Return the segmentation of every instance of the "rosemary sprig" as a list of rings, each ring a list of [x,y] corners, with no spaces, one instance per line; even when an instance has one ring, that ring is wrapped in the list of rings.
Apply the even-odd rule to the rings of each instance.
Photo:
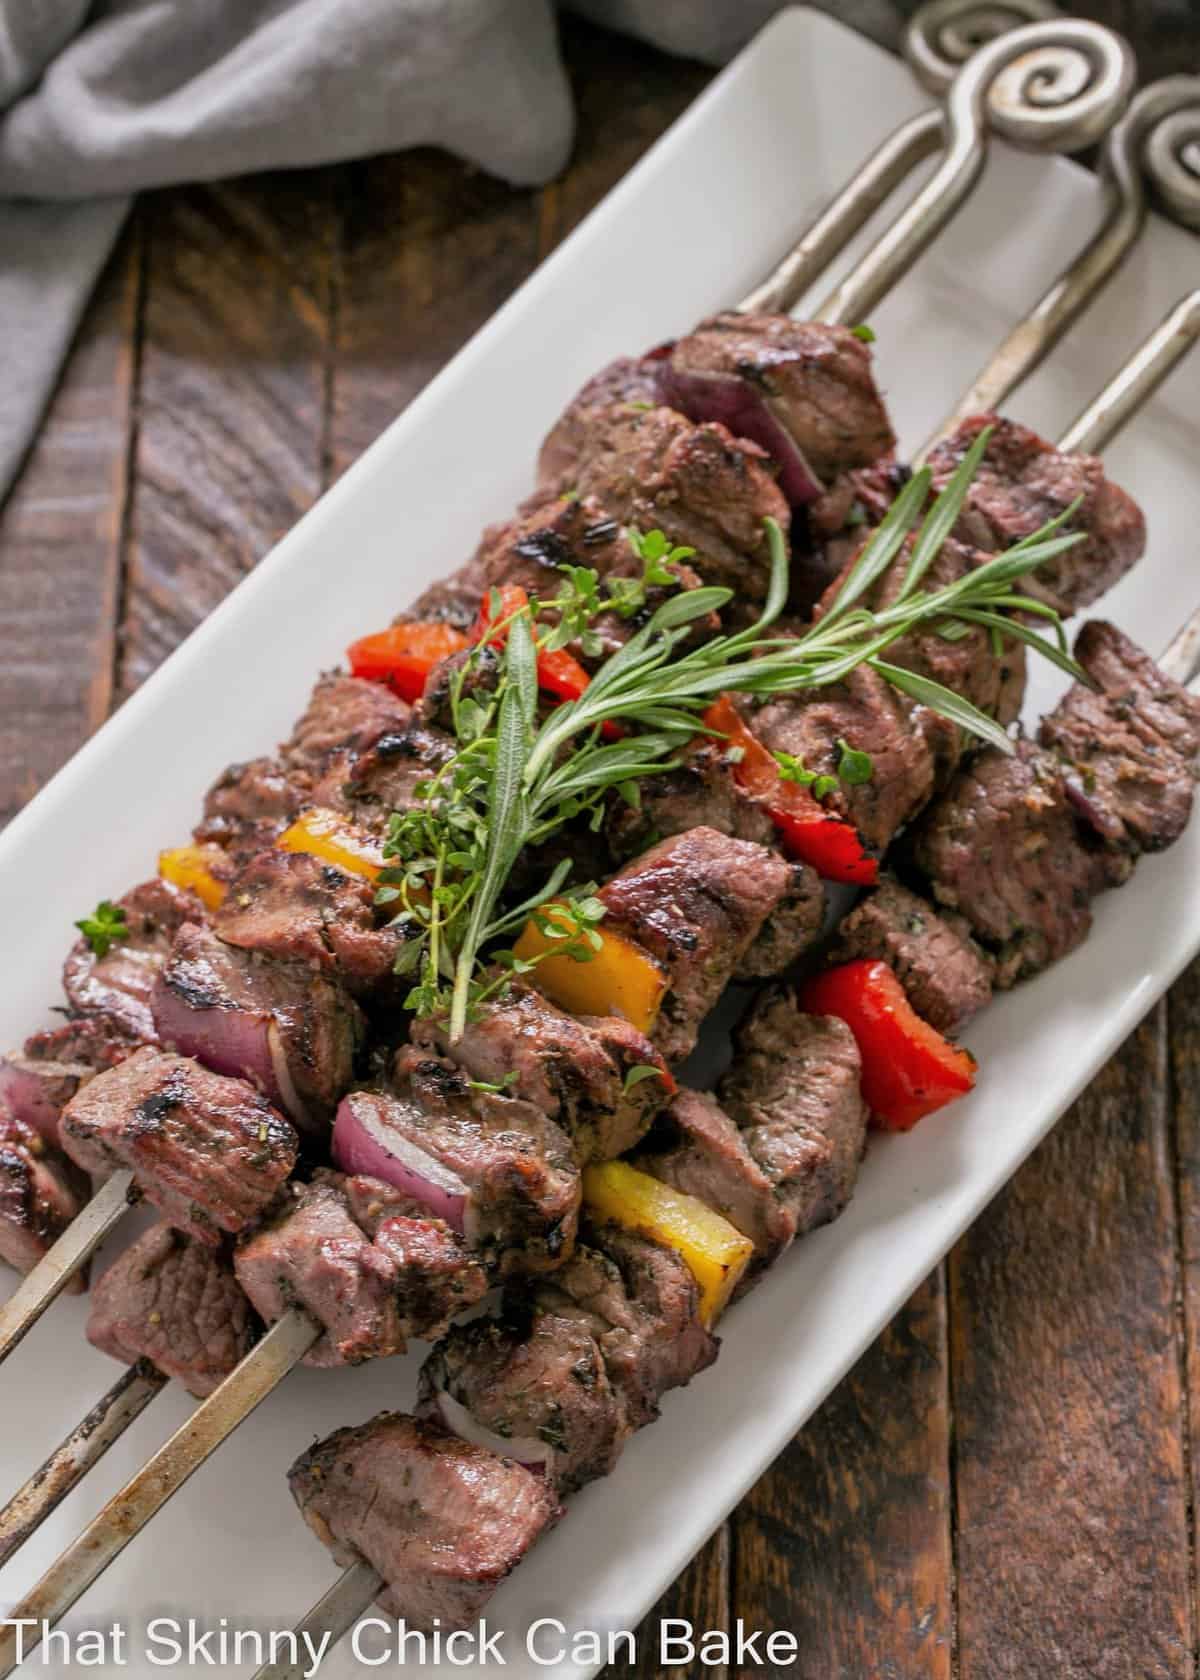
[[[601,611],[643,609],[648,589],[679,581],[667,568],[690,551],[671,549],[661,533],[633,534],[645,571],[635,587],[602,597],[595,571],[571,567],[557,595],[511,614],[502,647],[488,639],[497,668],[491,693],[465,693],[466,666],[451,687],[451,706],[457,752],[417,793],[417,807],[393,814],[385,849],[389,863],[381,893],[408,934],[399,965],[418,976],[407,1003],[422,1015],[448,1013],[450,1042],[459,1038],[472,1013],[511,974],[532,966],[495,947],[554,897],[556,910],[538,924],[582,961],[595,951],[595,924],[604,909],[586,888],[562,897],[570,875],[569,859],[516,909],[503,907],[503,894],[520,855],[581,818],[598,827],[611,789],[636,802],[639,781],[671,769],[702,728],[701,715],[716,696],[730,690],[762,698],[837,684],[864,663],[899,690],[1003,751],[1013,751],[1007,732],[963,697],[885,657],[894,643],[920,629],[954,638],[976,627],[1023,642],[1078,679],[1084,676],[1069,654],[1057,613],[1019,591],[1018,579],[1083,538],[1060,531],[1073,507],[1015,546],[946,586],[926,588],[930,568],[956,523],[990,434],[985,428],[924,517],[932,482],[927,467],[915,473],[864,545],[825,615],[797,637],[770,637],[788,593],[788,546],[776,522],[765,521],[770,560],[768,595],[756,623],[738,632],[691,643],[691,626],[732,599],[730,589],[706,587],[672,593],[594,674],[582,694],[539,719],[538,652],[562,646],[567,624],[577,640]],[[913,536],[901,589],[888,607],[872,608],[864,602]],[[622,739],[605,740],[603,725],[621,724]],[[1034,618],[1048,624],[1049,636],[1033,627]]]

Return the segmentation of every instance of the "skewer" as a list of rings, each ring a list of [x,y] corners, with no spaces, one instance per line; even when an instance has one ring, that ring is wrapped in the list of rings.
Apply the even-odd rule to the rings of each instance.
[[[962,205],[980,175],[988,142],[988,117],[1012,139],[1044,148],[1073,149],[1091,142],[1108,128],[1125,106],[1134,75],[1133,55],[1120,37],[1098,25],[1068,20],[1032,25],[991,41],[955,78],[946,111],[936,110],[911,120],[882,145],[763,283],[737,309],[763,308],[762,296],[785,308],[841,249],[915,162],[933,149],[938,136],[950,135],[946,157],[934,176],[831,296],[820,320],[856,322],[903,275]],[[6,1358],[122,1216],[125,1207],[98,1209],[96,1198],[26,1277],[0,1315],[0,1364]],[[1026,94],[1032,78],[1060,78],[1070,67],[1070,96],[1048,113]],[[989,105],[993,90],[1014,68],[1021,68],[1020,82],[1005,86],[1004,99]],[[103,1222],[93,1235],[76,1230],[86,1213]]]
[[[52,1626],[156,1511],[286,1373],[320,1335],[319,1326],[302,1310],[291,1309],[257,1348],[109,1504],[43,1578],[13,1614]],[[1117,374],[1064,437],[1064,446],[1074,436],[1089,446],[1110,439],[1165,378],[1200,333],[1200,291],[1185,299]],[[321,1628],[345,1632],[379,1589],[379,1581],[362,1567],[349,1571],[312,1613]],[[1172,643],[1168,655],[1188,677],[1200,654],[1200,616],[1198,612]],[[0,1680],[13,1671],[11,1651],[0,1635]],[[287,1669],[267,1668],[263,1676],[285,1674]]]

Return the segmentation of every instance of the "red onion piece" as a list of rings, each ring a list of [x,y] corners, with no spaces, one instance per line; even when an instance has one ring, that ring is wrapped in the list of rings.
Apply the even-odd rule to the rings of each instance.
[[[274,1104],[285,1107],[285,1093],[279,1088],[271,1042],[272,1018],[264,1012],[224,1008],[193,1009],[171,988],[160,982],[155,988],[153,1000],[155,1026],[162,1041],[174,1047],[182,1055],[193,1057],[213,1072],[246,1079]]]
[[[403,1192],[441,1218],[460,1235],[465,1233],[467,1188],[463,1181],[435,1158],[412,1143],[399,1129],[388,1124],[379,1100],[368,1093],[350,1093],[339,1105],[333,1131],[332,1153],[335,1164],[345,1172],[375,1177]]]
[[[14,1116],[39,1134],[45,1142],[55,1147],[60,1147],[58,1122],[61,1111],[82,1083],[92,1076],[93,1070],[81,1064],[43,1061],[14,1054],[0,1060],[0,1114],[7,1108]]]
[[[443,1423],[448,1430],[459,1438],[484,1448],[501,1457],[510,1458],[532,1470],[544,1470],[552,1459],[552,1447],[535,1437],[526,1438],[502,1436],[479,1424],[467,1409],[444,1389],[437,1392],[437,1406]]]
[[[735,374],[686,369],[673,359],[662,366],[660,377],[665,401],[695,422],[713,421],[722,423],[737,436],[748,438],[767,451],[779,469],[778,484],[791,505],[800,506],[822,496],[825,488],[783,423],[775,415],[768,397],[750,381]]]

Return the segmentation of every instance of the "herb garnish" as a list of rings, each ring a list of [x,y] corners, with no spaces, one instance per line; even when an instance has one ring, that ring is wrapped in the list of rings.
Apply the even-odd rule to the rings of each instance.
[[[1083,538],[1058,532],[1074,505],[1020,543],[949,584],[926,591],[923,580],[961,511],[992,429],[985,427],[927,513],[932,478],[927,466],[914,473],[859,553],[828,611],[797,637],[769,637],[788,594],[788,546],[776,522],[765,520],[771,572],[766,601],[757,623],[695,643],[690,627],[733,599],[729,588],[703,587],[672,593],[594,674],[582,695],[540,715],[537,652],[581,640],[598,612],[620,610],[589,568],[568,568],[555,598],[530,601],[488,637],[494,682],[467,695],[464,685],[483,650],[462,664],[449,691],[456,752],[416,790],[417,805],[392,816],[384,849],[388,862],[379,896],[407,933],[397,967],[415,977],[407,1005],[422,1015],[447,1015],[452,1044],[484,1001],[534,965],[501,948],[533,915],[557,951],[588,960],[600,943],[595,930],[605,908],[588,887],[563,895],[574,861],[565,858],[536,890],[510,910],[501,898],[520,857],[580,818],[599,828],[610,790],[635,799],[638,781],[675,767],[701,728],[700,716],[716,696],[729,691],[756,696],[794,693],[840,682],[865,663],[904,693],[1006,753],[1014,748],[1004,728],[957,693],[884,657],[889,646],[920,628],[952,635],[976,626],[1022,640],[1078,679],[1061,624],[1053,610],[1017,591],[1020,578]],[[657,531],[633,538],[643,565],[640,600],[684,554]],[[888,606],[874,610],[863,602],[914,532],[901,587]],[[870,774],[870,758],[841,742],[837,774],[851,783]],[[1012,612],[1045,619],[1053,635],[1043,635]],[[621,738],[606,740],[602,725],[620,723]]]
[[[875,342],[877,336],[873,329],[866,323],[861,323],[849,329],[852,336],[867,344]]]
[[[74,923],[94,954],[99,957],[106,956],[112,945],[128,937],[129,929],[124,909],[108,900],[101,900],[91,914],[82,918]]]

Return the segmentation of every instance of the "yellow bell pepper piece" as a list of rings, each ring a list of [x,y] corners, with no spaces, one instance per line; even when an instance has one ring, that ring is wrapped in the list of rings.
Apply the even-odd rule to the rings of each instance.
[[[619,1015],[645,1034],[651,1032],[666,990],[666,977],[657,963],[641,946],[602,925],[596,929],[601,945],[591,958],[582,961],[556,948],[556,942],[543,933],[531,917],[515,943],[513,952],[522,960],[537,960],[535,985],[561,1007],[574,1014]],[[543,913],[554,920],[554,906],[548,906]]]
[[[278,838],[276,845],[288,851],[309,854],[346,872],[375,881],[386,864],[381,849],[374,841],[337,812],[322,808],[312,808],[302,813]]]
[[[227,884],[214,874],[212,866],[221,862],[225,857],[219,847],[196,844],[187,844],[164,850],[159,854],[159,875],[175,886],[192,891],[211,912],[220,907],[227,893]]]
[[[650,1237],[677,1251],[693,1273],[700,1291],[700,1317],[710,1327],[723,1310],[755,1251],[753,1242],[702,1201],[656,1179],[620,1160],[587,1167],[582,1177],[584,1206],[598,1219],[611,1221]]]

